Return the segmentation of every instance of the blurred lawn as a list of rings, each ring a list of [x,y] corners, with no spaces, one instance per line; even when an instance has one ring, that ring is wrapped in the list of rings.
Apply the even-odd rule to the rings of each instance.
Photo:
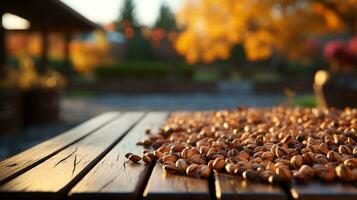
[[[211,71],[198,71],[194,74],[193,79],[194,81],[201,82],[215,82],[219,80],[219,76],[218,73]]]
[[[307,95],[303,95],[295,97],[289,102],[289,105],[292,106],[309,107],[316,107],[317,105],[316,100],[314,94],[309,94]]]
[[[252,80],[257,81],[272,82],[281,80],[282,76],[278,74],[273,72],[270,73],[265,72],[261,73],[257,73],[253,74],[252,79]]]
[[[78,97],[83,98],[94,98],[98,97],[98,94],[95,92],[90,91],[76,90],[70,90],[66,95],[67,97],[74,98]]]

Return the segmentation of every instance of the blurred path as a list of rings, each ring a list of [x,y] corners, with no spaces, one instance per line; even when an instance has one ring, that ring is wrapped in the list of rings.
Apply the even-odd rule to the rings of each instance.
[[[163,110],[167,111],[182,110],[206,110],[230,108],[234,108],[241,105],[262,107],[278,105],[284,101],[285,97],[281,95],[259,95],[251,94],[243,90],[237,91],[231,90],[228,84],[223,92],[216,94],[150,94],[128,95],[111,94],[101,95],[89,98],[83,97],[64,97],[61,102],[61,121],[54,123],[43,125],[32,126],[25,128],[20,133],[9,135],[0,135],[0,160],[10,156],[26,149],[45,140],[63,132],[71,128],[88,119],[107,111],[117,110],[118,111],[128,111],[143,110],[148,111],[152,110],[157,111]]]
[[[239,95],[219,94],[158,94],[136,95],[116,95],[107,95],[99,96],[96,98],[90,98],[85,100],[81,98],[66,98],[62,103],[64,113],[75,112],[79,112],[76,114],[86,114],[83,112],[96,113],[111,110],[190,110],[206,110],[230,108],[234,108],[241,105],[263,107],[276,105],[284,101],[285,97],[280,95],[255,95],[243,94]],[[70,117],[69,115],[64,118]]]

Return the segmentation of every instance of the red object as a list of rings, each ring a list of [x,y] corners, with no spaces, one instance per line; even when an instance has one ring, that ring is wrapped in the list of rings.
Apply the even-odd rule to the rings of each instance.
[[[337,62],[340,66],[351,65],[357,65],[357,38],[354,38],[347,42],[341,40],[337,40],[329,42],[325,45],[324,52],[324,57],[329,61],[333,61]]]

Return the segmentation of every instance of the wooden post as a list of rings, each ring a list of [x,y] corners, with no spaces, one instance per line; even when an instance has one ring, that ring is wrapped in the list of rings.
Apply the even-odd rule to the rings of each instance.
[[[41,34],[42,34],[42,54],[40,59],[39,68],[39,72],[42,73],[46,72],[48,68],[48,38],[48,34],[47,30],[43,30]]]
[[[66,32],[64,35],[64,40],[65,44],[64,49],[64,66],[66,74],[69,75],[71,74],[73,70],[71,68],[70,55],[70,51],[69,46],[71,39],[71,34],[70,32]]]
[[[0,77],[3,77],[5,72],[6,56],[6,43],[5,34],[5,30],[2,24],[2,21],[3,13],[4,12],[0,11]]]

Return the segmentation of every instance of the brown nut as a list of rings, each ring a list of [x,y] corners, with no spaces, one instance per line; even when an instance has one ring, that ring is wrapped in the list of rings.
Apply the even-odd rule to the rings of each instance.
[[[181,155],[182,158],[187,159],[191,158],[192,156],[196,154],[197,153],[193,150],[188,148],[186,148],[182,150]]]
[[[164,163],[165,162],[171,162],[175,163],[177,161],[177,157],[173,155],[167,155],[162,157]]]
[[[149,149],[143,149],[142,152],[143,154],[151,152],[151,150]]]
[[[173,174],[177,173],[177,169],[176,169],[175,165],[168,164],[164,164],[162,168],[164,172],[168,173]]]
[[[156,150],[154,153],[154,156],[159,159],[163,157],[163,153],[159,151]]]
[[[340,154],[332,150],[328,152],[327,156],[329,160],[329,161],[333,162],[337,162],[340,161],[341,157]]]
[[[125,157],[129,159],[129,155],[130,156],[134,154],[130,152],[128,153],[127,154],[126,152]]]
[[[226,168],[227,173],[231,174],[235,174],[237,172],[238,166],[239,165],[232,163],[227,164],[225,166],[225,170]]]
[[[324,155],[327,155],[328,151],[329,153],[328,147],[326,143],[321,143],[318,147],[318,151]]]
[[[249,169],[247,170],[242,173],[242,177],[245,179],[250,180],[256,180],[258,177],[258,172],[255,171],[251,169]]]
[[[333,167],[328,167],[322,166],[317,169],[314,168],[314,174],[321,179],[327,182],[330,181],[334,180],[336,176],[335,173],[335,171]]]
[[[357,168],[357,158],[349,158],[345,160],[344,161],[343,163],[345,163],[343,164],[351,168],[352,169]]]
[[[162,146],[158,148],[157,151],[162,152],[162,153],[169,152],[170,151],[170,147],[168,146]]]
[[[149,154],[144,154],[143,158],[142,158],[145,163],[148,164],[152,163],[152,159],[151,156],[147,155]]]
[[[264,170],[260,172],[259,175],[259,180],[260,180],[264,182],[269,182],[269,177],[273,175],[275,175],[275,173],[269,170]]]
[[[287,149],[283,147],[277,146],[275,150],[275,154],[278,158],[282,158],[284,156],[288,154],[288,153]]]
[[[175,166],[175,162],[169,161],[165,161],[167,162],[162,162],[164,166],[165,165],[171,165]]]
[[[346,145],[340,145],[338,148],[339,153],[342,155],[343,154],[347,154],[348,155],[352,154],[352,150]]]
[[[259,157],[252,159],[252,162],[255,163],[259,163],[263,162],[263,159]]]
[[[311,167],[307,165],[304,165],[300,167],[299,172],[303,175],[305,179],[310,179],[314,176],[314,172],[312,168]]]
[[[342,180],[346,181],[350,181],[352,178],[352,172],[350,168],[342,164],[338,165],[335,169],[336,175]]]
[[[294,171],[293,174],[294,179],[298,182],[306,182],[308,179],[304,174],[299,171]]]
[[[152,141],[147,139],[147,140],[140,141],[136,143],[137,145],[146,146],[146,147],[152,145]]]
[[[149,128],[145,129],[145,134],[151,134],[151,130],[152,129]]]
[[[278,175],[281,180],[285,182],[289,182],[291,179],[291,173],[289,169],[290,168],[284,167],[280,166],[282,167],[278,167],[275,172],[276,174],[277,175]]]
[[[276,165],[275,167],[274,163],[271,162],[266,165],[266,170],[268,170],[274,172],[275,172],[276,168]]]
[[[264,143],[263,138],[257,138],[256,141],[256,145],[258,146],[262,146]]]
[[[224,168],[226,163],[221,157],[217,158],[216,158],[212,164],[213,168],[213,169],[220,170]]]
[[[289,147],[288,152],[289,157],[292,157],[296,155],[299,155],[299,151],[295,149],[291,148],[290,149]]]
[[[201,155],[206,155],[209,150],[209,147],[207,146],[201,146],[199,150],[199,151]]]
[[[264,152],[261,157],[263,160],[267,160],[272,161],[274,160],[275,156],[273,153],[269,152]]]
[[[319,164],[327,164],[329,162],[327,157],[326,156],[321,154],[317,154],[315,157],[315,162]]]
[[[187,162],[183,159],[178,159],[175,164],[177,171],[181,173],[185,173],[186,170],[188,166]]]
[[[141,157],[137,155],[133,154],[131,154],[128,158],[129,160],[135,163],[138,163],[141,159]]]
[[[212,170],[211,169],[211,168],[206,165],[200,165],[199,168],[199,173],[201,177],[205,177],[206,178],[210,176]]]
[[[293,141],[293,137],[290,135],[288,135],[284,137],[281,141],[283,143],[288,144],[292,142]]]
[[[194,163],[199,164],[206,164],[206,160],[202,158],[202,155],[200,154],[196,154],[192,156],[189,160]]]
[[[281,180],[279,176],[274,174],[275,175],[272,175],[268,177],[268,182],[271,184],[275,184],[273,185],[277,184],[280,184],[281,182]]]
[[[189,176],[192,176],[197,175],[195,174],[199,172],[199,165],[195,164],[192,164],[188,166],[186,170],[186,174]]]
[[[251,158],[250,154],[244,151],[240,152],[239,152],[236,157],[244,158],[245,160],[249,160],[250,156]]]
[[[211,167],[209,168],[213,169],[213,164],[214,160],[210,160],[207,165],[209,166],[207,167]]]
[[[310,165],[314,162],[315,158],[314,153],[310,152],[307,152],[302,155],[303,157],[303,163],[309,165]]]
[[[296,155],[294,156],[290,159],[290,163],[293,168],[298,169],[303,165],[303,157],[300,155]]]
[[[185,147],[184,146],[180,144],[176,144],[176,145],[171,146],[170,150],[174,152],[181,152]]]

